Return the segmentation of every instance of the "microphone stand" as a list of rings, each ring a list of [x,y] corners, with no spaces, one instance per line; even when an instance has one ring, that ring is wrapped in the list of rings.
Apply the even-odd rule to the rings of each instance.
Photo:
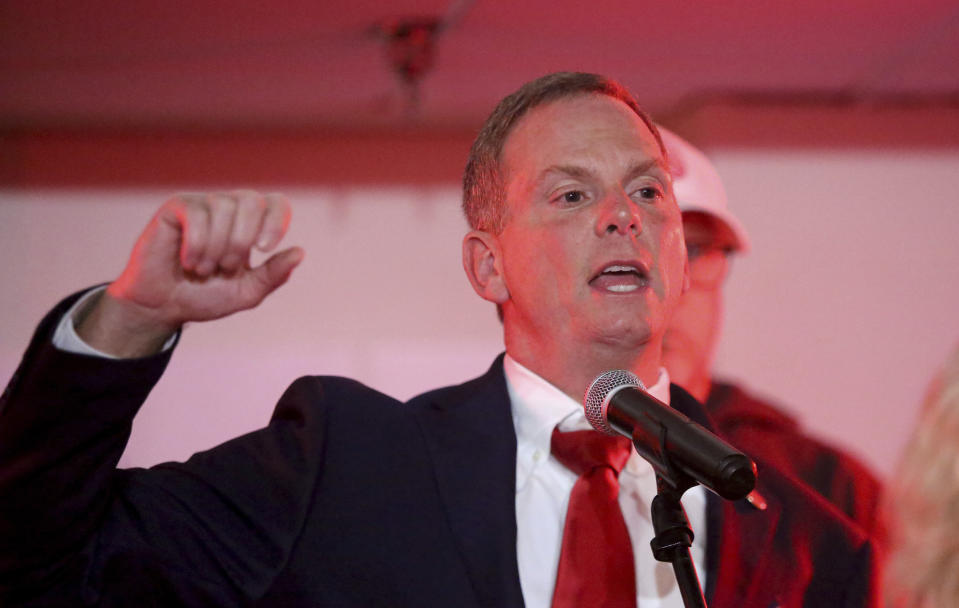
[[[662,562],[671,562],[678,585],[686,608],[707,608],[700,581],[690,554],[690,549],[694,536],[684,509],[680,501],[682,494],[697,483],[688,478],[678,487],[671,484],[658,472],[656,476],[658,493],[651,503],[651,514],[655,535],[650,544],[655,559]]]
[[[690,548],[694,535],[680,500],[685,491],[699,483],[726,499],[735,500],[746,497],[756,484],[756,466],[750,459],[704,429],[695,430],[699,427],[681,413],[672,411],[669,406],[645,395],[645,388],[634,374],[621,370],[614,370],[598,376],[587,391],[584,403],[586,417],[595,428],[606,433],[618,432],[631,438],[637,453],[651,465],[656,473],[657,493],[651,504],[651,517],[655,533],[651,546],[655,560],[671,563],[686,608],[707,608],[702,587],[690,555]],[[638,389],[623,392],[624,397],[613,407],[613,395],[621,388]],[[676,465],[670,459],[670,444],[678,450]],[[672,429],[672,437],[666,436]]]
[[[650,544],[655,560],[672,563],[675,576],[686,608],[707,608],[700,581],[690,554],[690,549],[694,536],[687,516],[680,500],[684,492],[698,483],[671,463],[666,448],[666,427],[661,427],[658,438],[659,449],[657,454],[647,448],[640,435],[642,429],[638,425],[633,431],[632,441],[638,453],[653,465],[656,474],[657,494],[651,502],[651,517],[655,535]]]

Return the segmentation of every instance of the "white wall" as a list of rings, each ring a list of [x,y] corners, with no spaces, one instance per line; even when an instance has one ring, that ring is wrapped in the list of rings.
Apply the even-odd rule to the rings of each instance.
[[[167,373],[138,416],[123,464],[140,465],[187,457],[190,453],[264,424],[280,394],[295,377],[307,374],[333,374],[351,376],[402,399],[427,389],[466,380],[485,370],[503,346],[495,309],[474,295],[459,262],[460,241],[465,229],[458,202],[458,187],[437,189],[388,189],[287,191],[295,209],[287,242],[304,246],[308,254],[289,282],[258,308],[212,323],[189,325]],[[0,275],[6,288],[0,294],[0,383],[10,377],[37,320],[62,296],[82,287],[113,278],[122,268],[136,235],[168,193],[159,191],[111,192],[7,192],[0,194],[0,256],[7,261]]]
[[[727,290],[727,322],[718,362],[720,372],[745,379],[751,387],[798,413],[813,432],[845,444],[885,474],[890,473],[907,437],[929,380],[959,339],[959,150],[928,152],[914,150],[860,151],[716,151],[713,155],[727,186],[731,204],[750,232],[754,251],[736,262]]]
[[[728,318],[718,369],[792,409],[817,433],[847,445],[882,473],[889,472],[909,431],[926,383],[959,336],[959,318],[952,312],[959,297],[959,196],[959,152],[840,153],[715,150],[713,155],[727,185],[734,208],[750,230],[755,252],[736,263],[728,288]],[[492,307],[474,295],[459,266],[460,239],[466,227],[460,216],[458,187],[441,188],[381,188],[286,190],[295,206],[289,242],[305,246],[308,256],[288,284],[259,308],[222,321],[189,327],[168,372],[138,416],[123,464],[142,465],[178,458],[265,423],[277,396],[298,374],[346,374],[401,398],[479,374],[501,348],[500,327]],[[6,191],[0,192],[0,255],[6,262],[0,272],[0,383],[10,376],[36,322],[63,294],[117,275],[139,230],[167,191]]]

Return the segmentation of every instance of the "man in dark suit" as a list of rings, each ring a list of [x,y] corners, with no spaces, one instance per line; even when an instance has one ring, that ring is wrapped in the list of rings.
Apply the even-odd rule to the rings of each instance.
[[[285,281],[303,255],[295,247],[276,254],[255,269],[246,265],[251,247],[274,250],[290,217],[284,200],[245,192],[177,197],[164,205],[143,232],[122,275],[106,288],[65,299],[42,323],[0,404],[0,598],[27,605],[507,606],[534,605],[682,605],[674,585],[646,569],[649,475],[639,464],[622,472],[619,498],[636,565],[616,574],[638,584],[627,604],[553,593],[569,497],[578,477],[550,455],[550,436],[583,425],[578,400],[595,376],[609,369],[630,369],[657,395],[702,424],[711,424],[697,401],[669,383],[660,363],[663,334],[686,282],[686,259],[679,216],[659,134],[626,90],[600,76],[563,73],[532,81],[499,104],[474,143],[464,182],[464,206],[472,228],[463,241],[464,270],[477,293],[502,309],[506,351],[480,379],[420,395],[405,405],[350,380],[325,377],[301,378],[285,392],[268,427],[178,462],[143,470],[114,470],[137,408],[162,373],[183,322],[215,319],[256,304]],[[725,504],[700,492],[690,515],[704,539],[697,557],[712,606],[863,606],[871,603],[874,557],[865,535],[820,503],[804,486],[776,474],[762,480],[748,500]]]

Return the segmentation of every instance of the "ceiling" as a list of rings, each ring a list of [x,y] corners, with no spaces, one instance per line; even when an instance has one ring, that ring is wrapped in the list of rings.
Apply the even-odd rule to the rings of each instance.
[[[500,98],[530,78],[555,70],[598,71],[622,80],[654,114],[691,111],[712,99],[802,99],[812,103],[858,98],[876,103],[959,104],[959,4],[952,0],[816,0],[790,3],[753,0],[642,3],[634,0],[571,1],[435,0],[272,2],[194,0],[190,2],[8,0],[0,4],[0,128],[173,126],[180,127],[476,127]],[[404,81],[388,51],[412,53],[412,76]]]

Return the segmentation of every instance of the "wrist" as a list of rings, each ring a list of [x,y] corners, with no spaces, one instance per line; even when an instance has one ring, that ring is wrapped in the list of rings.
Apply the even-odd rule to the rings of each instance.
[[[109,355],[121,358],[131,358],[149,356],[161,351],[164,345],[179,329],[179,325],[171,325],[158,319],[153,311],[130,301],[114,296],[109,288],[95,296],[74,314],[72,321],[77,335],[90,346]]]

